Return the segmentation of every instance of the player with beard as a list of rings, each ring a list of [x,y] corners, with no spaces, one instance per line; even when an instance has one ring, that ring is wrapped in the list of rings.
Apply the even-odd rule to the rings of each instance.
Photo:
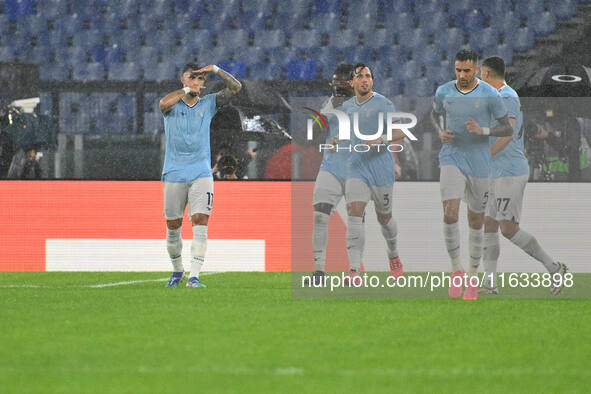
[[[372,147],[367,152],[353,151],[348,162],[345,195],[348,215],[346,240],[350,266],[350,272],[346,279],[350,283],[359,282],[361,278],[359,273],[365,240],[364,211],[370,199],[374,201],[376,215],[386,242],[391,277],[398,278],[403,274],[403,268],[397,250],[397,225],[392,213],[393,185],[395,181],[395,162],[392,154],[385,146],[391,142],[384,135],[369,141],[360,139],[355,132],[351,132],[350,146],[366,145]],[[352,127],[356,125],[361,135],[375,135],[380,126],[380,112],[383,117],[383,130],[387,130],[387,114],[395,112],[394,104],[387,98],[373,90],[373,73],[367,65],[359,63],[354,66],[353,78],[351,82],[355,95],[343,104],[343,111],[349,116]],[[406,137],[402,130],[396,129],[392,131],[391,139],[395,141]]]
[[[201,68],[197,64],[189,63],[183,69],[181,80],[183,88],[170,93],[160,100],[159,106],[164,118],[166,138],[166,150],[162,176],[164,184],[164,214],[167,225],[167,248],[173,267],[173,273],[166,287],[177,287],[185,275],[181,254],[182,248],[181,227],[187,202],[189,206],[189,216],[192,222],[193,238],[191,249],[191,267],[187,287],[206,287],[199,281],[199,274],[204,261],[207,243],[207,226],[213,203],[213,182],[211,164],[210,139],[210,126],[212,118],[220,107],[228,103],[232,97],[241,89],[241,83],[231,75],[215,65],[211,65]],[[200,91],[204,88],[207,75],[212,72],[216,74],[225,82],[226,87],[219,92],[200,97]]]
[[[321,285],[325,274],[326,247],[328,239],[328,227],[329,217],[345,194],[345,185],[347,169],[348,152],[331,149],[323,152],[323,159],[314,185],[313,202],[314,210],[313,233],[313,248],[315,271],[312,276],[314,283]],[[321,113],[328,110],[339,109],[344,102],[353,96],[353,89],[349,83],[352,75],[353,65],[349,64],[339,64],[335,70],[330,85],[333,92],[332,96],[323,103]],[[338,143],[339,124],[338,119],[332,114],[324,114],[328,124],[328,132],[325,143],[333,146]]]
[[[440,86],[436,92],[433,105],[432,120],[443,144],[439,155],[440,167],[440,187],[444,216],[444,239],[451,262],[452,270],[449,292],[450,298],[459,298],[464,287],[456,277],[464,278],[465,274],[460,261],[460,233],[458,224],[460,200],[465,199],[468,209],[469,237],[469,249],[470,261],[467,269],[470,279],[475,276],[482,254],[484,212],[486,206],[490,160],[489,137],[500,137],[512,135],[513,130],[509,121],[506,109],[498,91],[490,85],[476,78],[478,71],[478,55],[471,50],[460,50],[455,57],[455,67],[456,79]],[[478,295],[477,280],[467,280],[464,299],[476,299]]]

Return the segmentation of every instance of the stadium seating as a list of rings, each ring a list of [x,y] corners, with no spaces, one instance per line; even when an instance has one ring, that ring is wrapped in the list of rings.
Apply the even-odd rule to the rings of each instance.
[[[277,30],[261,31],[256,33],[255,38],[255,45],[264,48],[272,48],[283,47],[285,44],[285,33],[279,29],[275,29]]]
[[[317,74],[317,70],[318,64],[313,60],[292,60],[287,66],[287,79],[316,79]]]
[[[85,81],[90,80],[105,80],[105,70],[103,64],[96,62],[92,62],[84,65],[80,67],[75,67],[73,70],[73,76],[72,76],[74,80],[81,80]]]
[[[542,13],[533,25],[534,30],[537,35],[542,36],[546,36],[555,32],[556,30],[556,18],[551,12],[547,11]]]
[[[515,35],[509,42],[513,44],[513,49],[520,52],[529,50],[534,47],[534,32],[527,27],[523,27],[518,29]]]
[[[480,0],[379,0],[354,3],[343,0],[297,0],[290,2],[271,0],[188,1],[180,0],[126,0],[116,1],[91,0],[84,2],[53,0],[5,0],[0,15],[0,61],[28,61],[39,62],[42,80],[102,80],[107,76],[109,80],[177,80],[180,69],[189,60],[203,65],[217,63],[242,78],[262,79],[285,78],[330,78],[337,63],[365,61],[372,66],[377,77],[387,82],[385,91],[397,96],[404,88],[406,94],[412,81],[417,96],[425,93],[436,84],[454,78],[450,60],[459,48],[470,47],[485,55],[500,54],[509,65],[516,53],[534,48],[536,39],[556,32],[558,22],[576,16],[579,4],[590,0],[499,0],[491,3]],[[129,129],[129,112],[118,118],[118,127],[110,127],[107,120],[77,116],[71,119],[81,129],[103,132]],[[96,128],[81,125],[82,120],[96,122]],[[66,105],[60,114],[64,116],[71,108]],[[150,111],[146,119],[157,119]]]
[[[141,68],[137,67],[135,63],[130,62],[122,63],[116,63],[114,62],[109,65],[108,74],[108,80],[115,80],[119,81],[124,80],[136,80],[140,78],[141,74]]]

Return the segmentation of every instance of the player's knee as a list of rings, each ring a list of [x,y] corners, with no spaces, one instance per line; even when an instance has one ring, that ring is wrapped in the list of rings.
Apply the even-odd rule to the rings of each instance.
[[[315,205],[314,206],[315,211],[320,212],[325,214],[330,215],[332,210],[332,205],[328,203],[319,203]]]
[[[485,232],[490,233],[494,233],[498,231],[498,222],[490,217],[489,216],[485,216],[484,220]]]
[[[353,203],[352,203],[347,206],[347,210],[348,216],[358,217],[362,217],[363,215],[365,206],[360,204],[360,203],[355,202]]]
[[[468,212],[468,219],[469,227],[477,230],[482,228],[484,224],[484,213],[477,213],[470,210]]]
[[[515,234],[519,231],[519,225],[511,221],[502,221],[500,224],[501,233],[505,238],[509,239],[513,238]]]
[[[192,216],[192,224],[193,226],[198,225],[207,225],[208,223],[209,216],[204,214],[196,214]]]
[[[182,217],[181,219],[169,220],[167,220],[167,228],[171,230],[177,229],[177,228],[181,227],[182,223]]]
[[[378,222],[382,225],[384,225],[388,224],[392,217],[392,213],[382,214],[377,213]]]
[[[444,212],[444,222],[447,224],[452,224],[458,222],[459,217],[458,210],[453,208],[446,208]]]

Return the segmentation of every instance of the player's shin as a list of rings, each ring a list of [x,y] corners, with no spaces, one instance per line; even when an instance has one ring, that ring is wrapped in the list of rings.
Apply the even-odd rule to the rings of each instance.
[[[184,272],[184,268],[182,262],[182,248],[181,229],[180,227],[176,229],[167,229],[167,250],[172,263],[174,272]]]
[[[445,223],[443,224],[444,230],[444,238],[447,250],[451,260],[452,272],[460,271],[464,270],[460,262],[460,234],[459,229],[458,222],[450,224]]]
[[[386,242],[387,246],[388,256],[390,259],[398,257],[397,242],[397,223],[394,218],[390,218],[389,222],[385,225],[381,225],[381,230]]]
[[[191,247],[191,268],[189,277],[199,277],[200,272],[203,264],[206,252],[207,244],[207,226],[203,225],[193,225],[193,239]]]
[[[542,248],[539,244],[536,238],[522,229],[521,229],[509,240],[513,243],[519,247],[525,252],[543,264],[550,273],[554,272],[558,269],[558,265]]]
[[[350,269],[359,272],[360,270],[362,256],[365,238],[365,231],[363,222],[361,217],[349,216],[347,223],[347,229],[346,238],[347,248],[350,264]]]
[[[488,287],[492,288],[496,287],[496,281],[497,263],[500,253],[500,245],[498,232],[490,233],[485,232],[484,235],[483,252],[484,274],[485,280],[488,285]]]
[[[481,258],[482,258],[483,236],[484,228],[477,229],[469,228],[469,255],[470,253],[469,265],[466,272],[470,275],[474,275],[477,273]]]
[[[325,269],[326,248],[328,237],[328,229],[329,215],[322,212],[314,211],[313,243],[315,268],[318,271],[324,271]]]

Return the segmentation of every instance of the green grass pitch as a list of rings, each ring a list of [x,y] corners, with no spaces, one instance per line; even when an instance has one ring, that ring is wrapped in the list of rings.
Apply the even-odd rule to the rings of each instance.
[[[92,289],[89,285],[164,278],[166,273],[1,273],[0,284],[0,393],[109,393],[262,392],[586,392],[591,386],[591,300],[583,298],[490,298],[468,301],[439,298],[292,298],[290,273],[227,273],[202,276],[207,289],[164,288],[165,282],[155,281]]]

